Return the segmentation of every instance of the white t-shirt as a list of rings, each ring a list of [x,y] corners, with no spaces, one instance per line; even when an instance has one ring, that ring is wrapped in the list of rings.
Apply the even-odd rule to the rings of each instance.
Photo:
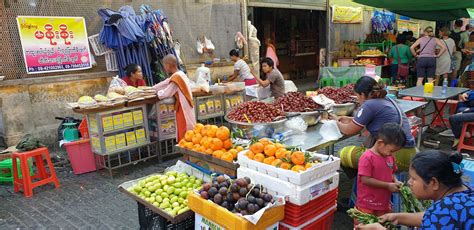
[[[234,70],[239,70],[239,79],[242,83],[245,79],[254,79],[253,75],[251,73],[250,68],[246,62],[244,60],[240,59],[234,65]]]

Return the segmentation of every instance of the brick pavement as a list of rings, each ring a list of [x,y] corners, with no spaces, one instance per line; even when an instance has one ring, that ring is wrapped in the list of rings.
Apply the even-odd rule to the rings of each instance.
[[[34,194],[32,198],[26,199],[22,193],[14,193],[12,185],[0,184],[0,229],[138,229],[137,205],[134,201],[117,190],[117,186],[124,182],[158,172],[162,172],[167,167],[174,164],[176,160],[167,161],[161,164],[155,159],[143,163],[115,171],[114,178],[110,177],[107,171],[103,170],[77,176],[72,173],[69,166],[56,168],[61,185],[60,189],[55,189],[53,185],[47,185],[34,189]]]

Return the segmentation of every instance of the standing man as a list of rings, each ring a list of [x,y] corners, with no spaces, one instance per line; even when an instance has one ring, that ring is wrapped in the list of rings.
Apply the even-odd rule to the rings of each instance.
[[[456,20],[454,25],[454,29],[451,32],[450,39],[451,37],[454,41],[456,46],[456,50],[453,55],[453,60],[455,60],[456,66],[455,64],[455,69],[451,72],[450,79],[452,80],[457,79],[458,73],[461,67],[462,57],[461,48],[461,33],[462,33],[461,29],[463,25],[463,21],[461,20]]]
[[[285,93],[285,83],[282,75],[280,71],[276,69],[275,70],[275,65],[272,59],[268,57],[265,57],[261,62],[262,71],[263,71],[266,76],[266,80],[263,80],[259,77],[255,77],[255,78],[259,85],[263,87],[268,87],[266,86],[270,85],[270,89],[273,97],[277,98],[281,96]]]
[[[170,77],[152,87],[156,90],[159,99],[169,98],[174,96],[176,101],[175,108],[177,128],[177,141],[180,141],[184,137],[186,130],[192,130],[196,123],[195,113],[194,113],[191,89],[189,85],[189,80],[185,73],[179,70],[177,60],[175,56],[170,53],[163,58],[163,63],[166,73],[170,75]]]

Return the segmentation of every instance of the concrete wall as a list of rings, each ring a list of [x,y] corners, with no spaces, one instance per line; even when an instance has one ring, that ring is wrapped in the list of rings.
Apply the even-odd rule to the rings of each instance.
[[[107,88],[114,73],[103,72],[101,73],[95,73],[88,76],[80,75],[72,75],[61,77],[53,77],[34,79],[11,80],[0,83],[0,96],[1,100],[4,125],[3,130],[6,141],[9,146],[14,145],[26,134],[31,134],[39,139],[45,144],[52,147],[57,146],[56,141],[57,138],[56,131],[60,122],[55,117],[73,116],[79,118],[80,116],[67,107],[67,102],[75,102],[81,95],[94,95],[98,93],[106,93]]]

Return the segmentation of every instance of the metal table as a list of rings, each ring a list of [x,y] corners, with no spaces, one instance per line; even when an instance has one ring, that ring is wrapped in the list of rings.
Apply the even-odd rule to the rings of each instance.
[[[423,98],[429,102],[433,102],[435,110],[433,113],[425,114],[426,115],[435,113],[435,117],[432,120],[431,125],[438,117],[442,118],[440,113],[442,112],[449,99],[457,96],[470,90],[467,88],[448,87],[446,93],[442,94],[442,87],[436,85],[432,93],[424,93],[424,86],[415,87],[401,90],[398,93],[399,96],[408,96],[412,98],[414,97]],[[444,101],[442,106],[439,109],[436,103],[437,100]],[[446,128],[447,126],[443,119],[440,119]]]
[[[310,127],[306,130],[306,135],[302,136],[303,140],[300,139],[296,140],[291,138],[284,143],[290,146],[302,142],[303,144],[299,146],[304,150],[309,151],[313,151],[325,148],[328,155],[333,155],[334,151],[334,145],[339,142],[347,139],[356,135],[348,136],[346,135],[339,139],[338,140],[328,141],[323,138],[322,133],[325,131],[321,130],[323,124],[319,123],[317,125]],[[405,100],[396,100],[404,113],[407,113],[426,106],[427,102],[421,102]],[[418,135],[418,145],[420,144],[421,136],[421,126]]]
[[[398,99],[396,101],[401,108],[402,110],[405,114],[416,110],[420,108],[424,108],[428,103],[429,102],[423,102],[406,100]],[[422,131],[423,127],[420,125],[418,128],[417,143],[417,147],[419,148],[421,144],[422,135]]]

